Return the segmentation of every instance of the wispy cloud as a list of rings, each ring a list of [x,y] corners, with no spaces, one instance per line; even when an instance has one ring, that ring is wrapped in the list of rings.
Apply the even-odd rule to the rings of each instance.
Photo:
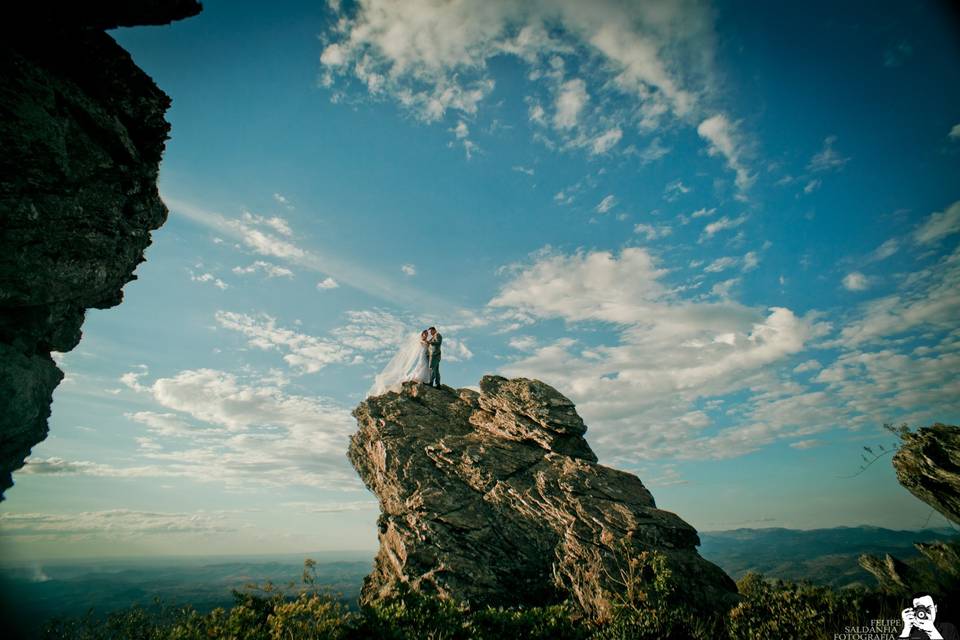
[[[748,170],[744,161],[744,146],[743,137],[737,124],[732,122],[723,114],[717,114],[701,122],[697,129],[698,134],[710,143],[708,150],[711,155],[721,155],[726,161],[729,168],[735,172],[735,184],[740,191],[745,191],[752,185],[754,178]]]
[[[226,521],[224,511],[160,512],[125,509],[112,509],[99,511],[85,511],[77,513],[0,513],[0,537],[30,538],[34,540],[55,540],[68,538],[72,541],[93,539],[122,540],[138,539],[146,536],[213,535],[234,531],[237,526]]]
[[[844,288],[850,291],[863,291],[869,288],[869,279],[863,273],[856,271],[846,274],[842,280],[842,284]]]
[[[93,463],[59,462],[52,466],[60,473],[125,477],[184,477],[203,482],[221,483],[234,490],[258,490],[268,487],[287,487],[298,485],[328,489],[357,489],[360,485],[342,455],[355,424],[347,410],[328,398],[304,396],[288,392],[286,379],[274,371],[262,376],[252,373],[241,375],[213,369],[192,369],[145,383],[141,372],[137,372],[136,390],[157,404],[163,412],[148,411],[131,414],[131,420],[148,426],[153,436],[150,447],[142,447],[138,456],[149,464],[126,468]],[[273,340],[274,336],[258,336],[264,340]],[[41,461],[50,469],[50,461]]]
[[[934,212],[916,229],[913,235],[914,241],[920,244],[930,244],[937,243],[942,239],[960,231],[960,201],[955,201],[944,212]]]
[[[226,283],[209,272],[198,274],[189,269],[189,273],[191,281],[203,283],[209,283],[222,290],[228,289],[230,287]]]
[[[439,4],[418,0],[400,5],[382,0],[371,0],[356,6],[334,6],[333,27],[324,35],[327,43],[321,57],[321,85],[331,88],[333,99],[344,100],[354,88],[375,99],[390,98],[425,122],[476,117],[495,86],[488,61],[498,56],[513,56],[527,66],[527,94],[535,96],[530,107],[530,121],[560,137],[560,147],[580,147],[595,155],[610,151],[623,136],[627,124],[638,124],[642,130],[655,130],[664,119],[683,119],[697,104],[699,91],[687,85],[710,76],[711,16],[706,6],[695,0],[655,5],[602,0],[585,5],[580,3],[517,2]],[[571,74],[567,64],[576,54],[587,58],[578,68],[594,69],[590,77]]]
[[[316,285],[318,290],[327,290],[334,289],[339,287],[339,283],[332,277],[328,277],[320,281]]]
[[[258,260],[245,267],[236,266],[231,271],[238,275],[247,275],[261,272],[268,278],[285,277],[292,278],[294,274],[291,270],[266,261]]]
[[[747,220],[746,215],[742,215],[733,219],[728,216],[723,216],[717,220],[706,225],[699,239],[701,243],[713,237],[719,232],[736,228],[742,225]]]
[[[649,241],[650,241],[665,237],[672,233],[672,228],[667,225],[653,225],[645,223],[639,223],[634,226],[634,233],[642,235]]]
[[[273,197],[276,202],[284,207],[289,210],[293,210],[295,208],[287,197],[279,193],[274,193]]]
[[[850,157],[844,157],[833,147],[837,140],[837,136],[831,135],[825,138],[821,150],[811,157],[810,161],[807,168],[812,171],[816,172],[820,172],[840,169],[850,161]]]
[[[598,213],[603,214],[608,212],[617,205],[618,201],[616,197],[613,194],[605,196],[596,206],[594,210]]]
[[[616,255],[608,252],[544,253],[512,277],[489,304],[496,308],[513,308],[542,320],[561,318],[572,325],[590,322],[610,323],[617,336],[613,344],[581,344],[572,334],[543,344],[530,341],[515,344],[526,353],[503,369],[507,375],[525,375],[547,380],[570,393],[590,425],[598,450],[639,459],[675,458],[719,458],[741,455],[782,437],[794,436],[799,432],[792,421],[747,420],[743,426],[709,430],[716,420],[696,407],[698,399],[756,388],[766,367],[784,362],[828,329],[814,314],[801,318],[786,308],[750,309],[722,295],[720,301],[681,300],[660,281],[667,273],[645,249],[629,248]],[[633,443],[626,452],[625,442]]]
[[[331,277],[342,283],[381,299],[407,307],[416,307],[422,309],[450,309],[454,306],[432,294],[413,287],[403,281],[372,271],[362,264],[337,257],[331,252],[307,250],[260,229],[242,219],[231,219],[221,214],[187,202],[164,195],[164,200],[172,212],[241,241],[256,253],[281,258],[299,267]]]

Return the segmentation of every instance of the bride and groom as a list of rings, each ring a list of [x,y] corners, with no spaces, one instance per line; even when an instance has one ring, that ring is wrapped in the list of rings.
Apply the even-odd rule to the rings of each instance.
[[[440,387],[440,374],[439,370],[441,355],[442,335],[432,326],[417,334],[410,334],[397,353],[380,374],[376,376],[375,382],[368,395],[373,396],[380,395],[388,391],[398,391],[403,383],[410,381]]]

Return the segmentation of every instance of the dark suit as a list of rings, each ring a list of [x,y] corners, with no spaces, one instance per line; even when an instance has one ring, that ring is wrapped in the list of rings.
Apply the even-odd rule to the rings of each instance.
[[[433,386],[440,387],[440,376],[439,369],[441,357],[441,351],[442,337],[438,332],[432,337],[427,339],[430,374],[429,384]]]

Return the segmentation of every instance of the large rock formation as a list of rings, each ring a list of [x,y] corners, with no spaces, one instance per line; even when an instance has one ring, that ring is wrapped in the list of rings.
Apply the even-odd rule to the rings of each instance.
[[[657,508],[651,494],[636,476],[597,464],[597,459],[584,438],[586,427],[569,400],[542,381],[485,376],[480,383],[481,393],[405,383],[401,391],[369,398],[353,410],[360,429],[351,439],[349,458],[368,487],[378,496],[382,512],[379,521],[380,547],[373,572],[365,579],[361,600],[369,602],[395,593],[403,584],[412,589],[477,604],[532,605],[556,602],[570,596],[587,614],[602,619],[609,614],[611,594],[622,593],[630,561],[646,550],[662,552],[678,594],[688,605],[708,611],[726,608],[734,600],[735,584],[721,569],[698,556],[698,532],[676,515]]]
[[[67,352],[77,345],[86,308],[109,308],[121,302],[123,285],[136,277],[132,274],[150,241],[150,231],[162,226],[168,214],[155,186],[159,164],[170,127],[163,116],[171,101],[103,29],[141,24],[165,24],[200,12],[197,0],[147,0],[140,2],[101,0],[67,3],[38,0],[5,10],[0,35],[0,325],[0,500],[32,447],[46,437],[52,394],[63,375],[51,358],[50,351]]]
[[[960,524],[960,427],[937,423],[931,426],[902,434],[902,443],[892,460],[899,482],[919,499],[928,504],[955,523]]]
[[[918,498],[954,522],[960,524],[960,427],[937,423],[929,427],[921,428],[914,432],[904,430],[901,434],[901,445],[892,460],[899,482]],[[922,557],[907,563],[888,554],[881,558],[866,554],[859,558],[860,565],[873,575],[883,591],[905,595],[927,592],[937,594],[953,600],[960,595],[960,541],[915,543]]]

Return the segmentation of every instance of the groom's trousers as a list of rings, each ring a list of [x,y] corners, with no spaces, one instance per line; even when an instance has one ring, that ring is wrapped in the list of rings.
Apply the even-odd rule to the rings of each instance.
[[[440,385],[440,375],[439,371],[440,361],[440,357],[438,353],[437,355],[431,355],[429,359],[430,375],[429,385],[433,386],[435,380],[435,384],[438,388]]]

